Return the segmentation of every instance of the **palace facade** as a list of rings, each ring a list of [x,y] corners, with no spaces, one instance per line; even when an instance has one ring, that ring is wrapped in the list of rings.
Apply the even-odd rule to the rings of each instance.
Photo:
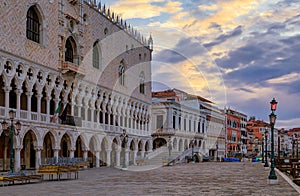
[[[152,132],[153,142],[153,149],[160,147],[168,143],[168,142],[172,144],[172,149],[180,154],[184,152],[189,153],[193,150],[197,155],[200,161],[205,157],[210,157],[214,159],[224,157],[225,155],[225,131],[224,122],[225,118],[223,112],[219,109],[210,101],[200,96],[192,95],[177,89],[171,89],[166,91],[154,92],[152,94],[152,109],[153,115],[152,120],[153,134]]]
[[[152,150],[152,144],[150,119],[151,109],[151,58],[153,47],[152,38],[146,39],[131,26],[114,13],[101,4],[96,5],[94,0],[23,0],[21,1],[2,1],[0,7],[1,28],[0,29],[0,120],[8,121],[8,114],[11,109],[16,111],[15,121],[19,120],[23,124],[18,136],[14,137],[15,172],[19,170],[22,164],[27,168],[37,168],[49,158],[70,157],[77,157],[90,160],[96,168],[102,165],[111,166],[120,166],[121,160],[125,160],[126,164],[134,164],[136,156],[143,156]],[[0,128],[0,169],[9,170],[10,141]],[[125,128],[129,137],[124,155],[121,155],[120,135]],[[62,120],[54,117],[56,111],[67,114]]]

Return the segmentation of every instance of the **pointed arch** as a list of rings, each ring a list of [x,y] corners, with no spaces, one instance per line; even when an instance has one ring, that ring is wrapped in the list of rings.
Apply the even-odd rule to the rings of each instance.
[[[140,83],[139,84],[139,91],[141,94],[145,94],[145,76],[144,71],[141,71],[140,75],[139,76]]]
[[[65,45],[65,61],[73,63],[78,65],[77,52],[77,45],[73,37],[71,36],[67,38]]]
[[[33,5],[28,9],[26,17],[26,38],[30,40],[38,43],[42,43],[43,37],[42,35],[43,31],[43,16],[40,9],[38,5]]]
[[[125,67],[124,60],[122,60],[119,65],[118,75],[119,77],[119,81],[120,85],[124,86],[125,84]]]
[[[98,39],[93,45],[93,67],[99,69],[101,68],[101,64],[102,58],[101,48]]]

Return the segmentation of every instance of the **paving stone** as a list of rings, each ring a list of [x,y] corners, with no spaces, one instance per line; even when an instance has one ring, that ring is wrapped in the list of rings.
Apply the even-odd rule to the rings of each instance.
[[[129,170],[125,171],[114,168],[103,168],[87,169],[80,172],[78,180],[49,181],[45,181],[41,183],[9,186],[0,188],[1,195],[28,195],[30,189],[30,195],[123,195],[203,195],[208,196],[213,195],[230,196],[249,195],[254,196],[258,195],[267,196],[297,196],[300,194],[278,174],[277,175],[279,182],[277,185],[268,185],[268,179],[269,171],[265,171],[261,163],[254,163],[246,162],[242,163],[238,162],[231,163],[227,162],[205,162],[203,163],[189,164],[167,167],[163,167],[151,170],[143,171],[135,171]],[[24,192],[25,189],[29,191]]]

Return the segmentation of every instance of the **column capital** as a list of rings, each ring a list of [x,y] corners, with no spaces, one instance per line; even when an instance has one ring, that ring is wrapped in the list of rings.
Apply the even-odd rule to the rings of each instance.
[[[106,148],[106,150],[105,148],[106,152],[111,152],[112,150],[112,148]]]
[[[33,94],[33,92],[29,91],[25,93],[27,96],[31,97]]]
[[[15,91],[17,95],[18,95],[22,94],[23,90],[21,89],[16,89]]]
[[[59,151],[60,149],[60,147],[57,147],[53,148],[53,151]]]
[[[3,89],[6,93],[11,91],[9,90],[12,90],[12,87],[8,86],[5,86]]]
[[[43,146],[37,146],[33,148],[35,149],[34,150],[38,151],[42,151],[43,150]]]

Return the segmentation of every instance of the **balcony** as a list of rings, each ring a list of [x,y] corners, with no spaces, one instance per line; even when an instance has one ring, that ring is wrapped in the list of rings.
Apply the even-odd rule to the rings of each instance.
[[[160,128],[156,129],[151,135],[154,137],[163,136],[169,136],[174,135],[174,129]]]
[[[21,121],[32,123],[44,124],[45,126],[52,125],[50,126],[55,125],[55,126],[60,125],[77,126],[78,128],[80,127],[86,130],[87,129],[95,131],[103,131],[107,133],[121,134],[123,128],[119,126],[104,124],[96,122],[88,121],[84,120],[80,117],[73,116],[67,115],[66,121],[62,122],[58,119],[53,122],[52,123],[51,119],[53,115],[50,115],[42,113],[33,112],[29,112],[26,110],[18,110],[20,111],[16,111],[18,116],[15,118]],[[148,127],[143,127],[143,129],[125,128],[126,129],[128,134],[132,135],[136,135],[148,137],[152,134],[151,133],[147,128]],[[0,121],[4,120],[2,119],[7,119],[7,115],[5,114],[12,108],[6,108],[2,106],[0,106]]]
[[[84,71],[83,67],[81,67],[73,63],[67,61],[63,61],[65,62],[62,62],[62,64],[61,68],[64,74],[65,73],[69,73],[78,74],[84,76],[85,74],[85,69]]]

